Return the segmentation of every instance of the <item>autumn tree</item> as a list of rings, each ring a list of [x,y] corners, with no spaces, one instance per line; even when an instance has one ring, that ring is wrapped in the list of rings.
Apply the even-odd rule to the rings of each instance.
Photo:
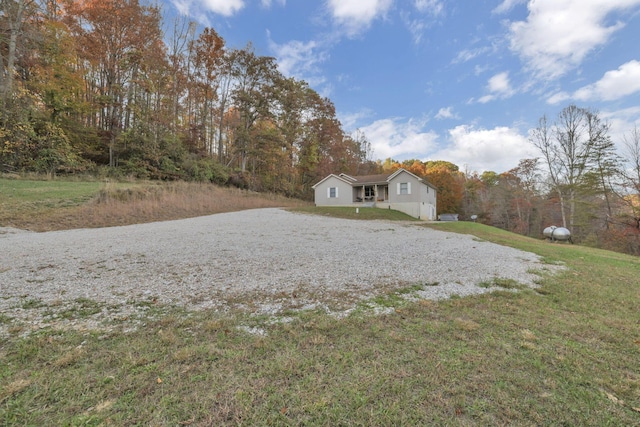
[[[301,141],[300,153],[301,157],[300,162],[304,166],[305,180],[305,192],[310,193],[310,186],[331,173],[355,173],[347,167],[351,162],[346,158],[353,155],[343,143],[344,139],[344,133],[340,123],[336,116],[335,106],[329,99],[322,97],[313,91],[310,95],[307,117]]]
[[[256,160],[256,152],[251,139],[251,131],[257,121],[270,119],[270,94],[277,71],[274,58],[257,56],[252,46],[248,45],[243,49],[233,51],[230,56],[231,66],[231,75],[234,80],[232,95],[233,104],[238,116],[238,121],[234,133],[233,150],[238,159],[241,172],[246,172],[249,159]]]
[[[426,175],[427,168],[425,163],[419,160],[415,159],[411,159],[402,162],[402,168],[412,173],[417,176],[422,177]]]
[[[192,94],[189,99],[195,100],[195,106],[191,120],[191,127],[198,130],[196,143],[200,144],[197,148],[201,149],[203,153],[213,156],[214,150],[218,148],[215,139],[218,135],[215,128],[219,123],[216,112],[216,105],[218,90],[218,77],[220,73],[224,49],[224,41],[213,28],[206,27],[192,44],[193,58],[193,65],[191,87]]]
[[[380,168],[381,166],[383,172],[386,173],[390,173],[394,172],[402,167],[402,163],[398,162],[391,158],[388,158],[381,162],[380,163]]]
[[[272,179],[276,181],[278,187],[288,195],[294,195],[298,182],[298,174],[297,163],[300,159],[301,150],[303,143],[302,138],[309,113],[311,90],[305,82],[282,76],[278,76],[274,82],[273,120],[279,134],[279,139],[275,141],[277,150],[272,161],[275,167]]]
[[[488,193],[484,183],[477,172],[465,174],[465,178],[463,188],[463,193],[461,202],[460,213],[469,219],[472,215],[476,215],[476,219],[484,222],[487,215],[487,195]]]
[[[143,6],[136,0],[89,0],[82,2],[74,2],[67,0],[68,23],[77,37],[81,56],[86,60],[87,98],[98,109],[97,126],[101,131],[108,147],[109,163],[112,167],[116,165],[116,154],[115,149],[117,136],[131,124],[131,99],[140,70],[149,54],[161,44],[160,13],[157,7]],[[90,117],[89,122],[94,122]]]
[[[429,182],[436,187],[437,191],[437,207],[436,205],[437,214],[450,213],[458,213],[461,207],[463,196],[463,185],[464,177],[459,171],[457,166],[449,162],[443,161],[428,161],[426,164],[426,177]]]
[[[362,132],[345,134],[331,100],[321,96],[305,82],[281,76],[273,58],[258,55],[250,45],[242,49],[225,49],[223,40],[212,27],[198,31],[195,23],[176,17],[168,35],[162,34],[160,8],[139,0],[0,0],[0,96],[3,108],[0,112],[0,161],[10,169],[38,171],[49,174],[82,170],[86,167],[110,165],[106,173],[165,179],[181,178],[227,182],[249,188],[270,190],[294,196],[311,197],[310,187],[328,173],[343,172],[353,174],[374,173],[382,168],[371,159],[371,146]]]
[[[520,159],[518,166],[508,171],[507,174],[515,180],[513,187],[514,201],[517,217],[517,229],[514,231],[527,235],[537,235],[541,226],[540,221],[541,201],[539,185],[540,180],[539,163],[539,158]]]

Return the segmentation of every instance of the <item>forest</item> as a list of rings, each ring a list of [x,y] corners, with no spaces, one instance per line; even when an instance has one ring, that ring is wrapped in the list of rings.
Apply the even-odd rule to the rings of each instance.
[[[229,47],[214,28],[202,28],[181,15],[166,22],[160,7],[137,0],[0,0],[0,171],[4,173],[37,173],[50,176],[67,175],[209,182],[310,200],[313,196],[311,186],[330,173],[371,174],[405,168],[438,187],[438,213],[458,212],[463,220],[476,216],[477,221],[529,236],[540,237],[542,228],[552,224],[569,228],[578,243],[640,255],[640,131],[632,128],[621,143],[626,149],[620,154],[609,134],[610,126],[597,111],[569,104],[552,119],[543,116],[529,138],[541,156],[520,161],[518,165],[505,173],[460,171],[457,166],[445,160],[373,160],[370,144],[363,132],[347,133],[338,119],[333,102],[317,93],[306,82],[280,74],[275,58],[257,55],[251,44],[241,48]]]

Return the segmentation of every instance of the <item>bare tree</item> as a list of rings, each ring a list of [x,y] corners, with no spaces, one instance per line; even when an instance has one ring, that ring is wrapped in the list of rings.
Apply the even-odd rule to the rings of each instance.
[[[168,48],[168,56],[170,69],[172,74],[171,83],[171,105],[172,127],[172,135],[175,140],[177,133],[177,125],[179,121],[180,101],[181,97],[186,89],[187,71],[188,66],[187,61],[188,48],[190,41],[194,39],[196,28],[195,22],[190,21],[182,16],[177,16],[174,20],[173,28],[170,34]]]
[[[577,195],[584,176],[589,169],[595,147],[606,135],[609,127],[599,119],[597,113],[574,105],[570,105],[562,110],[558,115],[556,123],[550,128],[545,115],[540,119],[538,127],[531,134],[530,141],[538,148],[549,171],[549,177],[554,191],[559,195],[563,226],[573,229],[575,224]]]
[[[548,176],[553,189],[557,194],[559,199],[563,225],[565,228],[567,223],[565,212],[565,194],[562,190],[562,174],[558,159],[559,155],[557,146],[553,138],[553,131],[549,126],[546,115],[539,119],[539,123],[537,128],[533,130],[530,136],[530,142],[541,152],[543,160],[546,164],[549,174]]]
[[[623,198],[629,206],[633,214],[633,218],[635,222],[635,227],[640,229],[640,207],[638,203],[640,202],[640,129],[636,126],[629,134],[624,137],[623,141],[625,148],[626,159],[628,166],[624,172],[625,181],[624,186],[627,193],[627,197]]]

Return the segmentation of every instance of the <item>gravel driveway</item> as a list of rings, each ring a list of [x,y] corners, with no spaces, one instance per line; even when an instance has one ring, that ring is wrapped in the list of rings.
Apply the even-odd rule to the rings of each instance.
[[[327,310],[346,310],[358,300],[370,298],[378,293],[417,284],[427,285],[415,295],[421,298],[440,299],[455,294],[462,296],[492,290],[475,285],[498,277],[533,286],[535,278],[529,271],[547,269],[536,255],[478,240],[471,236],[441,232],[408,222],[358,221],[294,213],[279,209],[258,209],[182,220],[98,229],[84,229],[39,233],[0,228],[0,336],[17,322],[33,330],[44,325],[91,327],[91,322],[138,317],[153,304],[179,306],[188,309],[208,309],[225,310],[239,308],[258,313],[278,313],[285,309],[322,307]],[[90,306],[94,308],[99,305],[98,313],[73,316],[73,308]]]

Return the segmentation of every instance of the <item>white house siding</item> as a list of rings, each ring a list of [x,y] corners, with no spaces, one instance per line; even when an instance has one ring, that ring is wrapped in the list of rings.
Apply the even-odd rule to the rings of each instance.
[[[421,193],[421,187],[425,186],[415,177],[410,174],[405,172],[401,172],[389,181],[389,203],[414,203],[420,201]],[[402,183],[406,183],[408,188],[408,194],[400,194],[400,187]]]
[[[427,220],[435,220],[435,209],[436,191],[413,175],[403,171],[391,179],[389,183],[389,204],[392,209],[400,211],[416,218]],[[402,183],[407,183],[410,190],[410,194],[399,194],[399,185]]]
[[[422,192],[420,207],[420,218],[427,220],[436,220],[436,190],[428,185],[424,185],[420,187]]]
[[[353,202],[353,190],[351,185],[334,176],[329,176],[329,177],[315,186],[315,204],[318,206],[350,206]],[[328,197],[329,188],[337,188],[337,197],[333,198]]]
[[[388,185],[388,200],[374,204],[377,208],[398,210],[410,216],[424,220],[436,220],[436,190],[414,175],[406,171],[402,170],[391,176]],[[320,206],[357,206],[362,204],[355,203],[356,194],[361,190],[363,185],[374,185],[370,183],[362,184],[345,179],[334,175],[330,175],[312,187],[315,191],[315,205]],[[332,198],[328,197],[330,187],[337,188],[338,197]],[[407,184],[408,194],[400,194],[400,186],[403,182]]]

